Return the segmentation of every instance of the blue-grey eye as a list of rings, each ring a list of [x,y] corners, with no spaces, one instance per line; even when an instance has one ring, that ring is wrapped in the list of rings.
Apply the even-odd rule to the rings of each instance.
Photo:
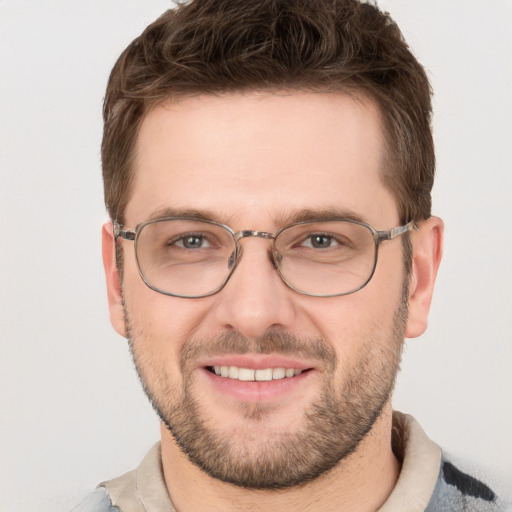
[[[328,248],[333,245],[337,245],[337,243],[332,236],[321,234],[313,234],[308,237],[302,242],[302,246],[310,247],[318,249]]]
[[[187,235],[180,238],[174,242],[174,245],[188,249],[198,249],[203,248],[210,247],[210,244],[207,238],[201,235],[191,234],[193,235]]]

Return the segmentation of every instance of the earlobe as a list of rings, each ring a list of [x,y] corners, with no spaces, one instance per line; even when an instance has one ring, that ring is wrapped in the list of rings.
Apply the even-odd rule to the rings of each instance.
[[[424,333],[427,327],[428,317],[434,289],[435,282],[442,256],[444,226],[442,220],[436,217],[432,217],[419,223],[419,230],[410,235],[413,248],[413,256],[412,271],[409,281],[409,309],[405,335],[409,338],[417,337]]]
[[[116,263],[115,246],[112,223],[109,221],[102,226],[102,254],[106,281],[110,315],[111,322],[114,328],[121,336],[126,337],[124,315],[123,299],[121,289],[121,284]]]

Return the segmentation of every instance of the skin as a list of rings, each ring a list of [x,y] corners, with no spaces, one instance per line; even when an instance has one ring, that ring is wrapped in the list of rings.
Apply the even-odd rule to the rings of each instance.
[[[400,225],[395,199],[380,179],[384,148],[379,112],[368,99],[329,94],[298,93],[288,94],[253,93],[193,97],[161,105],[148,114],[142,125],[137,145],[135,178],[125,217],[125,227],[132,228],[167,208],[207,211],[236,230],[248,229],[275,232],[293,211],[338,209],[354,213],[381,231]],[[133,351],[152,394],[174,396],[185,380],[179,364],[180,350],[188,339],[209,340],[234,332],[252,340],[279,330],[302,339],[325,339],[339,362],[331,375],[319,362],[295,357],[292,362],[313,368],[301,382],[264,399],[257,393],[237,391],[235,380],[227,392],[206,377],[200,360],[190,371],[191,389],[206,420],[253,456],[261,449],[261,440],[287,432],[295,433],[304,426],[305,414],[319,398],[327,374],[340,390],[359,365],[364,350],[376,343],[381,354],[399,355],[400,347],[390,334],[402,294],[404,278],[401,241],[395,240],[381,244],[376,272],[369,284],[357,293],[341,297],[317,298],[298,294],[283,284],[268,258],[269,242],[261,239],[244,240],[244,256],[226,287],[216,295],[199,299],[183,299],[161,295],[147,288],[138,274],[131,242],[124,243],[124,300],[131,327]],[[285,510],[376,510],[390,494],[401,469],[390,448],[391,403],[387,402],[375,424],[353,453],[328,472],[306,484],[277,491],[247,490],[212,478],[188,460],[164,424],[161,430],[164,474],[173,504],[181,512],[192,510],[268,510],[269,505]],[[411,235],[414,253],[412,275],[409,279],[408,318],[403,331],[408,338],[424,333],[442,248],[442,222],[433,216]],[[103,251],[112,324],[121,335],[127,336],[121,287],[115,265],[111,224],[104,224]],[[247,414],[248,407],[264,413],[254,434],[254,415]],[[250,363],[266,365],[258,354],[249,354]]]

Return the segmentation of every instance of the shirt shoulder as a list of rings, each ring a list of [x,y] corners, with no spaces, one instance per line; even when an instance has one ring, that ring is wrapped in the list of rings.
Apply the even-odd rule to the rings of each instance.
[[[99,487],[90,493],[76,506],[70,512],[121,512],[118,508],[112,505],[110,497],[106,489],[102,487]]]
[[[176,512],[170,500],[165,483],[161,461],[161,446],[159,441],[149,451],[136,469],[110,480],[102,482],[97,489],[75,508],[70,512]]]
[[[505,504],[488,484],[465,471],[460,469],[444,457],[443,458],[437,482],[426,512],[463,512],[467,511],[490,512],[505,512],[507,509]]]
[[[495,487],[499,482],[488,482],[493,480],[493,475],[477,476],[485,473],[478,468],[471,470],[457,464],[446,455],[441,448],[428,437],[413,417],[395,411],[393,415],[393,428],[392,447],[396,457],[402,464],[401,472],[394,488],[387,500],[378,511],[381,512],[512,512],[498,495],[504,491],[499,484],[496,490]]]

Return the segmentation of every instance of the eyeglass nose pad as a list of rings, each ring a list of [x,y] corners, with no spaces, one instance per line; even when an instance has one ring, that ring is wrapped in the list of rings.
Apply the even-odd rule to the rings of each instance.
[[[228,261],[228,270],[232,270],[233,267],[236,262],[236,248],[231,254]]]
[[[273,254],[273,261],[276,269],[278,269],[280,266],[282,261],[283,255],[278,252],[274,251]]]

